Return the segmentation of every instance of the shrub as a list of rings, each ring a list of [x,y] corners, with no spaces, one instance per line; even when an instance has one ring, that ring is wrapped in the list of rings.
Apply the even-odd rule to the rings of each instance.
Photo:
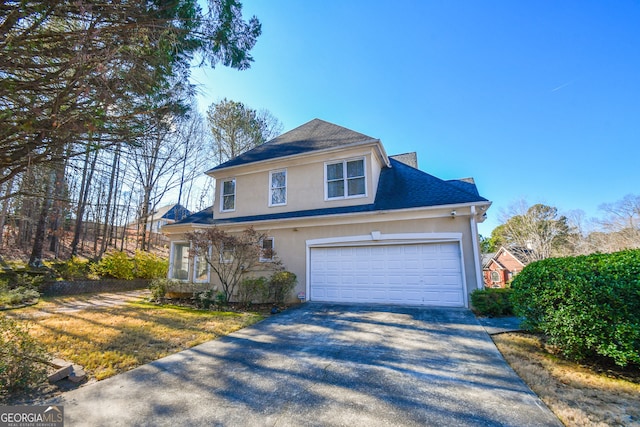
[[[227,305],[228,301],[226,293],[222,291],[218,291],[215,295],[214,299],[217,306],[223,307]]]
[[[106,255],[96,264],[92,264],[92,269],[98,276],[102,277],[128,280],[132,280],[134,277],[134,264],[132,259],[128,257],[126,253],[120,251],[116,251]]]
[[[212,305],[216,304],[216,299],[217,295],[213,289],[207,289],[207,290],[194,294],[197,306],[204,309],[209,309]]]
[[[57,262],[52,265],[53,270],[62,278],[65,280],[80,280],[88,278],[91,272],[90,268],[91,264],[87,260],[74,256],[65,262]]]
[[[152,253],[140,251],[136,251],[135,255],[133,259],[135,277],[143,279],[150,279],[163,278],[167,276],[168,269],[169,265],[168,260],[162,258]]]
[[[0,396],[19,389],[23,389],[40,384],[44,381],[46,374],[45,364],[48,359],[43,346],[28,334],[27,328],[15,320],[2,316],[0,320]]]
[[[151,281],[149,285],[149,290],[150,288],[152,300],[158,301],[162,299],[166,296],[169,279],[163,278],[159,278]]]
[[[489,316],[508,316],[513,315],[513,306],[510,299],[512,293],[512,289],[490,289],[476,290],[471,293],[471,300],[474,311],[482,315]]]
[[[238,302],[246,306],[251,304],[253,302],[262,302],[267,298],[269,293],[268,280],[266,277],[258,277],[254,278],[246,278],[242,280],[239,285],[237,294]]]
[[[297,282],[297,278],[294,273],[286,271],[280,271],[273,274],[270,278],[268,283],[270,300],[276,304],[283,305],[291,292],[294,288]]]
[[[11,287],[7,281],[0,281],[0,306],[10,306],[24,304],[38,299],[40,295],[38,291],[38,286],[43,280],[41,276],[32,277],[26,274],[16,276],[15,282]]]
[[[640,250],[628,250],[616,253],[543,260],[530,264],[513,280],[513,300],[515,313],[525,318],[524,326],[544,333],[551,344],[556,346],[569,359],[580,360],[602,356],[621,366],[640,363]]]

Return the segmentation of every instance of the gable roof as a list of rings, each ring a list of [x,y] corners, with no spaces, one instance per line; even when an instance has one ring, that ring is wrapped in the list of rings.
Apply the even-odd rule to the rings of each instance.
[[[218,170],[251,163],[307,153],[314,151],[323,150],[364,143],[379,142],[377,139],[325,121],[318,119],[314,119],[302,125],[248,151],[207,171],[207,173]]]
[[[498,261],[499,256],[504,253],[509,255],[524,267],[528,264],[527,257],[531,250],[525,248],[515,247],[505,248],[507,247],[501,246],[498,251],[492,254],[490,258],[483,262],[483,268],[487,269],[492,262],[499,266],[502,269],[507,269],[504,265]]]
[[[459,188],[455,185],[414,168],[390,157],[390,167],[383,168],[380,175],[376,197],[374,203],[362,205],[315,209],[309,210],[219,219],[215,219],[212,207],[206,209],[177,222],[176,224],[210,224],[243,223],[255,221],[271,220],[367,212],[456,204],[479,202],[488,202],[488,200],[478,195],[477,190],[469,192]]]
[[[513,258],[524,266],[528,265],[528,259],[534,251],[523,247],[513,246],[507,248],[503,246],[499,250],[496,254],[496,260],[502,252],[507,253],[513,257]]]
[[[172,204],[163,206],[149,213],[147,217],[149,221],[152,219],[155,221],[162,219],[175,220],[179,220],[191,215],[191,212],[183,206],[179,204]]]
[[[488,265],[493,259],[496,253],[494,252],[492,253],[485,253],[481,254],[481,265],[484,267],[488,266]]]

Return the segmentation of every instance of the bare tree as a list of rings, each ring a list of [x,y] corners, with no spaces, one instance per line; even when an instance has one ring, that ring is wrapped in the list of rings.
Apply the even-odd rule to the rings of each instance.
[[[519,251],[521,256],[529,262],[543,259],[562,254],[566,251],[570,229],[567,218],[558,214],[557,208],[541,204],[537,204],[529,207],[525,201],[521,201],[517,204],[512,206],[510,215],[505,218],[502,230],[503,241],[514,250]]]
[[[206,127],[203,117],[199,114],[191,113],[190,117],[182,121],[178,129],[178,133],[177,138],[180,142],[182,149],[180,156],[180,180],[177,203],[180,204],[188,204],[191,199],[191,194],[194,180],[201,175],[208,163],[211,156],[211,150],[210,141],[208,137],[209,133]]]
[[[618,250],[636,248],[640,248],[640,195],[628,194],[618,201],[611,203],[605,203],[599,206],[599,209],[604,212],[605,216],[600,222],[603,230],[607,232],[609,236],[611,249]]]
[[[51,238],[50,247],[57,255],[63,243],[60,239],[68,204],[76,207],[70,216],[75,223],[71,248],[74,255],[83,247],[87,236],[93,235],[93,247],[103,252],[118,220],[127,212],[122,191],[134,196],[133,188],[119,157],[107,148],[125,146],[146,138],[150,116],[184,115],[194,94],[189,79],[192,60],[212,67],[219,64],[242,70],[249,67],[253,59],[249,53],[262,30],[256,17],[244,20],[238,0],[207,0],[207,11],[196,0],[107,2],[91,0],[68,1],[60,0],[7,0],[0,3],[0,175],[1,198],[0,225],[11,223],[18,228],[16,242],[25,250],[31,247],[33,264],[42,258],[47,231]],[[182,160],[183,183],[189,180],[189,162]],[[152,191],[158,198],[165,187],[160,186]]]
[[[263,249],[262,242],[268,235],[256,231],[252,228],[245,229],[241,234],[230,234],[216,227],[191,232],[186,234],[187,239],[191,242],[191,249],[190,254],[192,258],[197,256],[208,264],[217,277],[228,301],[235,295],[236,288],[245,275],[262,269],[279,270],[283,267],[278,260],[273,249],[269,249],[267,254]],[[271,263],[260,263],[260,257],[273,259]]]

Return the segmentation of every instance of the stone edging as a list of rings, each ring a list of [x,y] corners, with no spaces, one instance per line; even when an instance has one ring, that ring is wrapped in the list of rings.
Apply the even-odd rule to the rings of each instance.
[[[39,288],[39,292],[44,296],[52,296],[73,295],[89,293],[110,292],[126,291],[144,289],[148,287],[150,280],[146,279],[123,280],[113,279],[105,279],[103,280],[96,280],[64,281],[49,282],[42,284]]]

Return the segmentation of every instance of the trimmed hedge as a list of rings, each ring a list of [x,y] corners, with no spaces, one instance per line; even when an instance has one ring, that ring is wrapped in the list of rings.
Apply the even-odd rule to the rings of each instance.
[[[477,314],[493,317],[498,316],[511,316],[514,314],[513,310],[513,306],[510,298],[512,291],[511,289],[495,288],[489,288],[481,290],[476,290],[471,293],[471,301],[473,309]]]
[[[524,317],[524,326],[543,333],[548,337],[550,344],[557,346],[563,355],[574,360],[583,360],[596,357],[603,357],[623,366],[640,363],[640,250],[628,250],[610,254],[596,254],[584,256],[548,259],[529,264],[512,282],[514,309],[517,315]]]

